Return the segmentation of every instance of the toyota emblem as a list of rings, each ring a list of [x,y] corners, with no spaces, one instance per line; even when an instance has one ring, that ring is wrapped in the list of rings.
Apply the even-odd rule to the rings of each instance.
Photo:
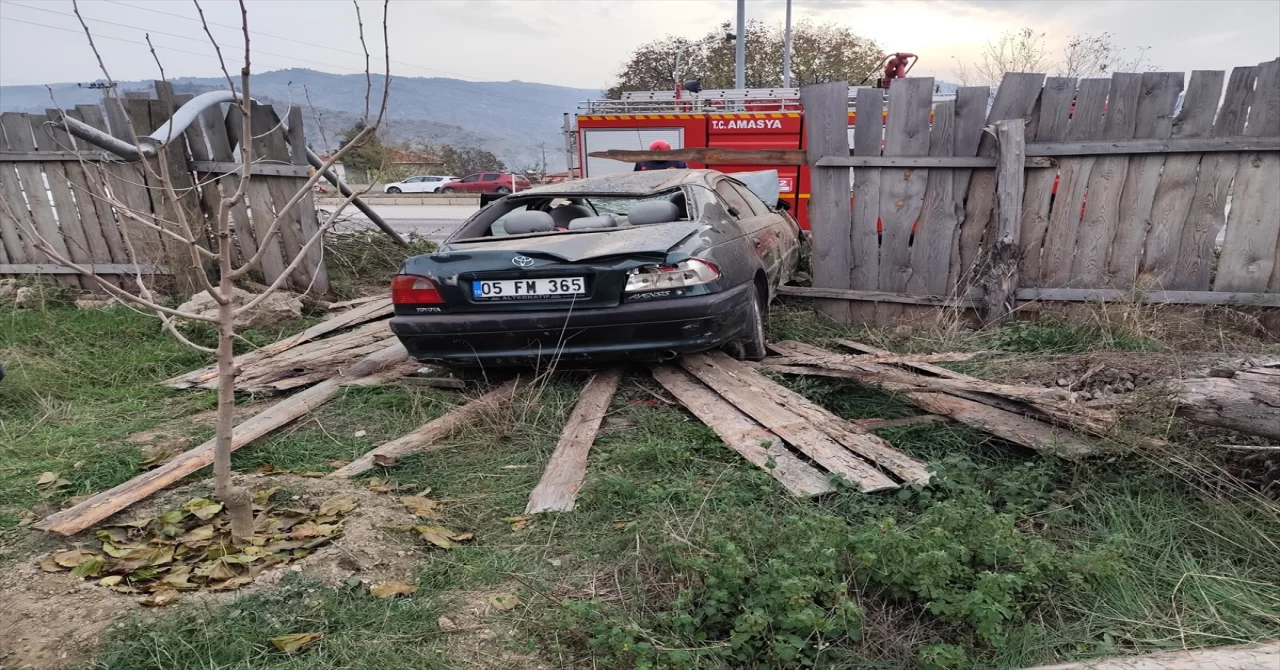
[[[523,255],[517,255],[512,258],[512,263],[518,267],[527,268],[534,264],[535,260]]]

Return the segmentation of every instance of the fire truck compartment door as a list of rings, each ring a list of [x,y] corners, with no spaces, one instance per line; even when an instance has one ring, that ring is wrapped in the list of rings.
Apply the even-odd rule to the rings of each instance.
[[[665,140],[673,150],[683,148],[683,128],[631,128],[627,129],[582,129],[582,140],[584,144],[585,164],[584,177],[595,177],[605,175],[630,172],[634,170],[634,163],[590,157],[589,153],[610,150],[646,150],[655,140]]]

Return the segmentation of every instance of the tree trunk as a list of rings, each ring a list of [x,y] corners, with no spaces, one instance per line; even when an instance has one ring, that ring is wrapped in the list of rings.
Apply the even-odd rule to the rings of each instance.
[[[1234,378],[1209,377],[1187,380],[1184,384],[1185,389],[1178,411],[1179,415],[1196,422],[1230,429],[1275,440],[1280,440],[1280,374],[1260,373],[1256,371],[1243,371]],[[1256,370],[1275,370],[1275,368],[1260,368]]]
[[[219,263],[221,274],[219,290],[222,297],[218,310],[218,342],[217,353],[219,382],[215,448],[213,466],[216,496],[226,507],[231,518],[231,530],[234,541],[239,542],[253,534],[252,500],[249,491],[231,484],[231,459],[234,418],[236,368],[234,364],[233,342],[234,332],[234,304],[231,299],[234,289],[231,275],[230,242],[224,214],[219,237]]]

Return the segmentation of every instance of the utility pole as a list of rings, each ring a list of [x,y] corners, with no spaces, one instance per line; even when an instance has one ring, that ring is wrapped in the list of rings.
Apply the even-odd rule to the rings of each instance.
[[[783,56],[783,88],[791,88],[791,8],[792,4],[791,0],[786,0],[785,22]]]
[[[746,88],[745,73],[745,0],[737,0],[737,36],[735,60],[735,88],[740,89]]]

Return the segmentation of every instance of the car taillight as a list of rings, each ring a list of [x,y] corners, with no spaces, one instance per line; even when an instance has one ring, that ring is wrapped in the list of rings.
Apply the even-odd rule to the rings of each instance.
[[[391,295],[393,304],[400,305],[440,304],[445,302],[434,283],[428,278],[416,275],[401,274],[393,277]]]
[[[643,266],[630,271],[625,289],[626,292],[646,291],[686,287],[710,283],[720,278],[721,274],[716,266],[706,261],[697,258],[681,261],[673,265],[659,265]]]

